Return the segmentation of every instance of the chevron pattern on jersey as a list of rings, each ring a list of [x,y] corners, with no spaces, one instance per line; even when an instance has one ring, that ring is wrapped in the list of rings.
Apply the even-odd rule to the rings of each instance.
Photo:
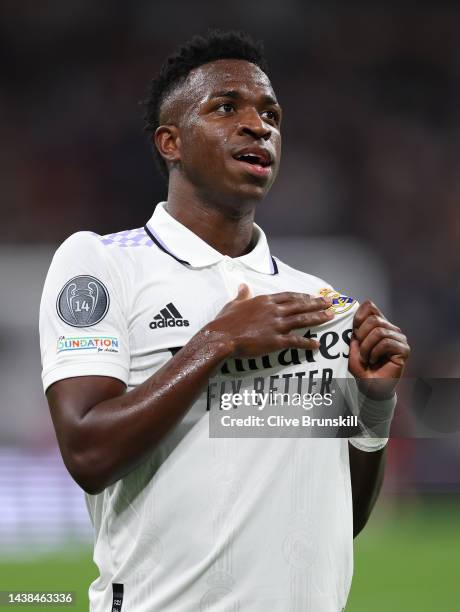
[[[132,229],[106,235],[100,237],[101,242],[106,245],[114,245],[122,247],[128,247],[145,246],[150,247],[154,245],[151,239],[146,233],[143,227],[140,228]]]

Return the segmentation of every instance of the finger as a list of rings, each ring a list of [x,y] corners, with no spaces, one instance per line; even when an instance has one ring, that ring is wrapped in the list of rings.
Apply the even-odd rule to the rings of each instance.
[[[361,342],[366,338],[374,328],[384,328],[398,332],[401,332],[400,328],[397,327],[379,315],[374,314],[367,317],[363,322],[360,327],[354,329],[354,334],[357,339]]]
[[[407,343],[390,338],[384,338],[376,344],[370,353],[369,360],[370,365],[374,365],[385,358],[386,360],[390,359],[398,365],[404,365],[410,353],[410,349]]]
[[[281,292],[270,295],[275,303],[280,304],[289,302],[294,303],[304,304],[308,304],[312,301],[316,301],[319,305],[323,303],[329,305],[333,304],[331,298],[323,297],[313,296],[309,294],[292,292]]]
[[[295,348],[310,350],[315,350],[319,348],[320,344],[317,340],[310,338],[306,338],[303,336],[295,334],[287,334],[280,337],[280,349]]]
[[[387,339],[404,343],[406,340],[405,336],[400,332],[390,329],[382,327],[376,327],[366,336],[359,346],[361,359],[366,363],[370,362],[370,355],[377,344]]]
[[[321,297],[319,298],[312,298],[308,300],[297,300],[280,304],[277,307],[279,315],[283,317],[287,317],[293,315],[320,311],[330,308],[332,300]]]
[[[280,320],[279,330],[285,333],[294,329],[314,327],[322,324],[333,319],[336,314],[330,309],[317,312],[303,313],[290,316]]]
[[[360,357],[359,347],[359,343],[357,339],[352,336],[350,343],[349,360],[349,370],[355,375],[359,375],[363,370],[363,364]]]
[[[353,323],[353,328],[359,328],[366,318],[371,315],[374,314],[379,316],[385,318],[382,313],[374,303],[369,300],[365,300],[359,307],[354,316]]]
[[[242,301],[248,299],[252,297],[251,290],[247,284],[243,283],[239,285],[238,290],[237,296],[234,299],[234,301]]]

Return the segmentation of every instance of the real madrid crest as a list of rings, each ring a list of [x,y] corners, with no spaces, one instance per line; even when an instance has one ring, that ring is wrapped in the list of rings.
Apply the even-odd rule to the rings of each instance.
[[[333,289],[329,288],[322,288],[319,292],[320,295],[324,297],[328,297],[332,299],[332,303],[331,307],[333,311],[337,314],[342,314],[346,312],[351,309],[353,305],[356,301],[354,298],[341,294]]]
[[[90,276],[82,275],[70,279],[63,287],[58,296],[56,305],[59,316],[65,323],[74,327],[85,327],[97,324],[105,317],[109,307],[109,295],[107,290],[103,283],[94,277]]]

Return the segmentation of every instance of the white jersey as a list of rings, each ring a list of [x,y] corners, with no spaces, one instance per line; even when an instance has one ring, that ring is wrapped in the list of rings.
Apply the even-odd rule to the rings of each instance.
[[[352,505],[347,438],[209,438],[208,394],[204,393],[144,464],[99,494],[86,496],[95,534],[94,559],[100,574],[90,587],[90,611],[124,610],[132,612],[187,612],[208,610],[214,612],[339,612],[345,607],[352,576]],[[56,252],[45,283],[40,312],[40,331],[44,388],[63,378],[92,375],[110,376],[124,381],[129,391],[150,377],[230,300],[236,296],[239,283],[248,283],[254,296],[287,291],[317,294],[332,291],[322,280],[294,269],[271,257],[264,233],[256,226],[258,240],[252,252],[234,259],[219,253],[168,214],[161,202],[145,227],[104,236],[82,231],[69,237]],[[253,360],[228,360],[221,370],[226,376],[299,374],[348,377],[348,349],[356,301],[346,297],[337,301],[335,319],[309,331],[321,341],[321,349],[301,356],[273,354]]]

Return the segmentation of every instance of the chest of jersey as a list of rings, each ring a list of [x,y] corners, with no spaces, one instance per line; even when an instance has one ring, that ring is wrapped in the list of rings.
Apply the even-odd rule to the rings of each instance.
[[[199,269],[194,269],[178,264],[172,265],[170,273],[159,275],[142,269],[142,282],[137,284],[132,297],[128,323],[131,363],[130,387],[137,385],[163,365],[204,326],[216,317],[225,304],[234,298],[241,283],[248,284],[254,296],[285,291],[293,291],[316,294],[317,289],[282,273],[271,275],[258,273],[229,258],[225,258],[216,265]],[[289,349],[249,359],[230,359],[222,365],[220,374],[228,379],[259,375],[272,377],[281,392],[299,381],[299,372],[313,379],[346,376],[349,341],[351,336],[353,309],[318,328],[300,329],[295,332],[320,341],[320,348],[315,351]]]

